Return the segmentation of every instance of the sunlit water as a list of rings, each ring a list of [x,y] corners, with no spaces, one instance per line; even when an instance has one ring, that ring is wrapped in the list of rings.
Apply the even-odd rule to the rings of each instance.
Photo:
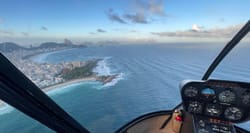
[[[33,60],[40,62],[46,62],[55,63],[64,61],[81,60],[86,60],[96,58],[105,59],[99,63],[98,66],[94,71],[100,75],[115,74],[119,74],[118,78],[112,82],[104,86],[98,82],[87,82],[66,86],[63,88],[49,92],[49,95],[69,113],[91,132],[97,133],[104,132],[108,133],[113,132],[127,122],[143,114],[155,111],[172,109],[181,101],[178,84],[185,79],[200,79],[209,65],[219,52],[223,45],[214,45],[203,47],[198,44],[175,44],[173,45],[139,45],[92,47],[77,49],[73,49],[60,52],[55,52],[34,57]],[[247,55],[250,48],[239,48],[234,50],[217,70],[213,76],[214,78],[235,80],[242,81],[248,81],[250,74],[250,56]],[[44,126],[10,107],[7,107],[6,112],[1,114],[0,119],[0,132],[5,132],[9,133],[18,132],[30,133],[37,132],[53,132]],[[249,124],[243,124],[242,126],[250,130]]]

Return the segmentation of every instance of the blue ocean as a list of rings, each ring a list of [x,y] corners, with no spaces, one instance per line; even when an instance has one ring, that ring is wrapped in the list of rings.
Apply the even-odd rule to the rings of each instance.
[[[43,62],[56,63],[66,61],[70,61],[87,60],[96,58],[101,59],[94,71],[100,75],[115,74],[120,74],[117,78],[108,84],[104,85],[98,82],[86,82],[69,85],[49,92],[48,95],[85,127],[90,131],[94,133],[111,133],[126,123],[143,114],[155,111],[173,109],[181,100],[179,89],[179,84],[182,80],[189,79],[201,79],[207,68],[223,47],[224,45],[220,44],[180,43],[172,43],[174,44],[140,45],[121,45],[99,46],[92,46],[85,48],[72,49],[42,54],[31,59],[37,62]],[[250,48],[245,44],[239,44],[241,45],[232,51],[219,66],[213,74],[211,78],[218,79],[224,79],[250,82],[250,59],[249,52]],[[21,133],[47,133],[54,132],[38,122],[26,116],[22,113],[8,106],[0,109],[0,132],[7,133],[12,133],[16,132]],[[239,125],[250,130],[250,123],[244,123]]]

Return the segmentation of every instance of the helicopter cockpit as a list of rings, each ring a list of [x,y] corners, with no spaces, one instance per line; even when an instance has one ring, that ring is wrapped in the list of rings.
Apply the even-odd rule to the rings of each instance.
[[[165,111],[156,112],[140,117],[129,123],[117,131],[119,132],[125,133],[144,132],[173,133],[243,133],[248,132],[234,125],[236,124],[250,120],[250,84],[248,83],[232,81],[220,80],[210,79],[212,80],[184,80],[180,85],[180,91],[182,99],[182,105],[177,106],[172,112],[163,112]]]
[[[210,66],[206,72],[201,80],[184,80],[180,85],[180,91],[182,99],[182,103],[177,106],[171,111],[163,111],[155,112],[141,116],[122,127],[116,133],[139,133],[137,132],[158,133],[246,133],[249,132],[235,125],[236,124],[250,120],[250,83],[233,81],[212,79],[208,79],[211,74],[223,59],[238,43],[250,30],[250,20],[248,22],[235,36],[224,48]]]
[[[182,102],[173,109],[154,112],[143,115],[126,124],[116,131],[116,133],[194,133],[248,133],[248,131],[235,125],[235,124],[250,120],[250,83],[222,80],[208,79],[211,74],[218,65],[223,59],[238,43],[250,30],[250,21],[249,21],[224,48],[210,66],[201,80],[185,80],[180,85],[180,91],[182,99]],[[50,98],[21,72],[5,57],[0,53],[0,98],[19,110],[57,132],[74,133],[85,133],[90,131],[86,129]]]
[[[195,132],[200,133],[200,132],[205,133],[213,132],[232,133],[236,132],[233,126],[233,123],[237,123],[249,120],[250,114],[249,115],[250,109],[250,84],[248,83],[235,82],[231,81],[213,80],[206,81],[184,81],[181,85],[181,95],[182,97],[184,110],[192,114],[193,118],[193,123]]]

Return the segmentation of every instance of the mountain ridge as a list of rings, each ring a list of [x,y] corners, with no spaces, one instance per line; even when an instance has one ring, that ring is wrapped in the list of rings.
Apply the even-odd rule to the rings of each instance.
[[[22,46],[16,43],[12,42],[4,42],[0,43],[0,51],[3,52],[12,52],[18,50],[29,50],[44,49],[61,48],[63,47],[70,48],[87,47],[86,45],[76,45],[72,43],[67,43],[63,42],[65,43],[49,42],[45,42],[40,44],[39,46],[33,47],[32,46],[28,48]]]

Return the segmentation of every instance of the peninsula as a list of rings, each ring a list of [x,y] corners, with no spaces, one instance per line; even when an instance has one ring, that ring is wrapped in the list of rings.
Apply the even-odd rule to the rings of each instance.
[[[85,46],[77,46],[70,44],[65,44],[49,45],[53,43],[45,43],[35,48],[24,48],[16,44],[12,43],[0,43],[0,52],[4,54],[17,68],[21,71],[34,83],[45,92],[55,89],[59,89],[66,85],[89,81],[97,81],[102,83],[103,85],[113,81],[118,75],[117,74],[111,75],[104,75],[100,76],[100,75],[92,70],[99,64],[97,63],[103,59],[92,59],[84,61],[71,61],[55,62],[51,63],[47,62],[42,63],[36,62],[30,58],[42,54],[57,51],[75,48],[85,48]],[[4,102],[0,101],[0,107],[4,106]]]

